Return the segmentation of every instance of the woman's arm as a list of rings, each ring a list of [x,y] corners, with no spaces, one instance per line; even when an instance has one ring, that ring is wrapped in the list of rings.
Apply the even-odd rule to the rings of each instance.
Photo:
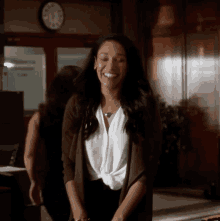
[[[28,130],[26,138],[24,156],[24,163],[27,170],[27,172],[31,182],[39,183],[39,181],[36,168],[36,159],[37,149],[39,146],[39,113],[35,113],[29,122],[28,126]]]
[[[132,185],[127,194],[121,205],[119,207],[114,216],[113,220],[119,221],[117,220],[123,221],[127,219],[132,212],[137,206],[140,202],[145,194],[146,194],[147,188],[147,179],[146,175],[144,175]],[[159,110],[159,104],[155,103],[154,107],[156,107],[152,111],[152,116],[154,116],[152,124],[151,133],[150,137],[151,141],[149,144],[152,145],[152,150],[150,158],[149,166],[151,166],[148,168],[155,168],[152,171],[151,177],[152,179],[155,175],[157,170],[158,164],[158,160],[161,153],[162,137],[162,123]],[[147,132],[149,130],[146,130],[146,134],[146,138],[149,138],[149,134]],[[146,143],[145,145],[143,141],[143,144],[145,147]],[[146,162],[148,162],[147,159]]]
[[[114,216],[112,220],[115,221],[119,221],[117,220],[123,221],[127,219],[132,212],[137,206],[139,204],[146,193],[146,176],[143,175],[140,179],[135,182],[130,188],[125,198],[122,203],[119,207]]]
[[[79,120],[79,116],[73,116],[73,109],[74,107],[73,98],[68,101],[65,111],[63,120],[62,137],[62,156],[64,171],[63,170],[64,176],[64,181],[66,189],[70,203],[72,212],[75,219],[78,219],[87,218],[87,214],[85,210],[79,197],[78,191],[74,181],[75,168],[74,155],[71,160],[69,157],[70,152],[72,153],[76,152],[71,150],[72,143],[74,135],[73,129],[73,125],[76,125],[78,120]]]
[[[42,142],[40,142],[39,129],[39,114],[37,113],[33,115],[33,116],[29,122],[28,129],[25,146],[24,159],[25,166],[27,170],[28,175],[30,179],[31,183],[29,191],[29,196],[31,200],[34,205],[40,205],[42,201],[41,193],[42,185],[42,178],[40,177],[38,164],[44,161],[42,149],[43,145],[38,145]],[[39,159],[37,158],[40,157]]]
[[[88,218],[85,209],[82,204],[80,199],[79,196],[74,180],[70,180],[65,184],[66,188],[70,203],[72,212],[74,217],[74,219],[78,220],[79,219],[84,219]]]

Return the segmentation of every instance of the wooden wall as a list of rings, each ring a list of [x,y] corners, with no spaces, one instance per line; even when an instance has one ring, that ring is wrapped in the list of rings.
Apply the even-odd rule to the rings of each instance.
[[[190,180],[193,184],[197,185],[217,180],[218,174],[218,154],[219,118],[219,94],[220,90],[219,77],[219,31],[220,19],[218,11],[220,4],[216,1],[211,2],[207,1],[188,1],[182,4],[182,12],[184,15],[182,21],[180,18],[183,14],[177,15],[181,1],[177,5],[171,1],[169,4],[161,5],[161,10],[158,22],[154,29],[153,48],[153,58],[151,61],[151,71],[153,82],[158,93],[170,104],[177,104],[182,99],[188,99],[193,103],[204,108],[207,115],[207,122],[199,115],[192,111],[189,115],[191,120],[190,135],[194,150],[186,154],[181,153],[180,160],[180,174],[183,179]],[[177,31],[182,27],[181,32]]]
[[[4,32],[4,1],[0,1],[0,39],[1,37],[0,46],[0,90],[2,90],[2,81],[4,62],[4,39],[5,41]]]

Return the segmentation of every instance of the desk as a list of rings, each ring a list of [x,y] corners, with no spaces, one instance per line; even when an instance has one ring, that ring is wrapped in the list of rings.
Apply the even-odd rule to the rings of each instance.
[[[11,188],[5,187],[0,187],[0,219],[6,221],[11,221],[11,215],[10,217],[11,211]]]
[[[0,173],[6,173],[4,172],[11,173],[22,171],[26,171],[26,168],[22,168],[10,166],[0,166]]]
[[[29,194],[30,182],[27,172],[25,168],[9,167],[7,167],[3,166],[5,167],[0,167],[0,186],[8,187],[11,188],[11,192],[10,196],[11,200],[11,210],[10,214],[11,218],[11,221],[19,220],[30,221],[30,220],[34,221],[38,221],[40,220],[40,208],[36,207],[26,207],[31,204],[31,202],[29,198]],[[39,212],[35,214],[34,210]],[[25,218],[28,217],[30,218]]]

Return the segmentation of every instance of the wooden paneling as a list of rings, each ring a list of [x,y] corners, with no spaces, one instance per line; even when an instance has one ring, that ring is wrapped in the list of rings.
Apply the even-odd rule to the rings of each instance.
[[[138,28],[137,11],[137,3],[136,1],[128,0],[123,0],[122,3],[122,7],[123,25],[124,23],[123,30],[124,34],[127,36],[137,44],[138,38]]]
[[[96,3],[105,2],[115,3],[119,3],[122,1],[120,0],[64,0],[66,1],[60,0],[55,0],[59,3],[78,3],[85,4],[89,4],[93,3],[92,4]],[[43,3],[45,0],[24,0],[27,1],[34,1]]]
[[[23,155],[24,133],[24,129],[23,112],[24,106],[23,99],[24,95],[23,92],[18,92],[20,93],[15,92],[1,91],[0,94],[0,100],[1,104],[0,113],[0,135],[1,133],[0,141],[0,145],[12,145],[19,144],[17,155],[19,157],[15,159],[15,164],[20,166],[23,165]]]
[[[24,93],[22,92],[17,92],[1,91],[0,94],[0,100],[1,104],[0,113],[0,133],[1,135],[0,140],[0,144],[3,145],[12,145],[23,142],[23,118],[24,100],[23,102],[24,97]]]
[[[46,87],[48,88],[50,84],[56,75],[58,71],[57,64],[57,50],[52,44],[48,44],[50,45],[44,47],[44,49],[46,56]]]
[[[0,1],[0,39],[1,37],[0,46],[0,90],[2,90],[3,86],[2,82],[3,74],[4,57],[4,39],[5,41],[4,32],[4,1]]]
[[[112,27],[111,32],[114,33],[122,34],[123,32],[123,24],[122,7],[122,3],[118,2],[116,3],[112,3],[111,6],[111,25]]]
[[[180,10],[185,13],[182,24],[180,20],[176,14],[172,15],[170,11],[158,17],[169,19],[174,18],[174,22],[171,26],[156,25],[153,31],[154,43],[153,42],[154,50],[151,73],[152,78],[157,86],[157,90],[164,99],[170,104],[175,104],[183,98],[188,98],[201,107],[205,107],[205,111],[209,119],[207,123],[200,115],[192,112],[189,117],[191,122],[190,129],[190,136],[194,150],[186,154],[181,153],[179,160],[180,166],[180,175],[182,179],[190,180],[192,185],[196,185],[207,184],[218,179],[219,151],[218,143],[219,131],[218,132],[219,124],[220,89],[219,78],[219,52],[220,48],[218,31],[220,24],[217,1],[213,2],[203,1],[203,4],[187,4],[186,9],[184,7]],[[179,5],[173,13],[179,12]],[[176,7],[171,0],[169,4]]]
[[[70,34],[61,34],[57,33],[53,34],[49,33],[41,34],[43,33],[13,33],[7,32],[5,33],[6,39],[6,45],[11,46],[11,45],[22,46],[42,47],[46,46],[51,45],[55,48],[56,47],[91,47],[94,41],[95,41],[101,36],[97,35],[90,35]]]
[[[62,26],[57,32],[59,33],[66,34],[72,33],[73,34],[109,34],[111,27],[110,9],[111,3],[109,2],[82,2],[80,3],[76,1],[67,2],[65,1],[58,1],[62,6],[64,10],[65,14],[64,24]],[[33,33],[47,33],[47,31],[41,26],[38,13],[41,5],[42,1],[12,0],[5,1],[5,14],[4,19],[5,31],[7,32],[22,33],[26,32]]]

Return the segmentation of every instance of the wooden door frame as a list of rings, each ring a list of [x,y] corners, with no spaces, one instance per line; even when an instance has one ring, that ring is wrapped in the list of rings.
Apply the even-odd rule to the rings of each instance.
[[[47,90],[48,86],[55,76],[58,70],[57,59],[57,48],[60,47],[78,47],[76,48],[85,47],[92,47],[93,43],[101,36],[99,35],[91,35],[87,34],[83,35],[75,34],[61,34],[57,33],[53,34],[47,33],[12,33],[9,32],[5,33],[5,41],[4,46],[19,46],[26,47],[43,47],[46,58],[46,88]]]

